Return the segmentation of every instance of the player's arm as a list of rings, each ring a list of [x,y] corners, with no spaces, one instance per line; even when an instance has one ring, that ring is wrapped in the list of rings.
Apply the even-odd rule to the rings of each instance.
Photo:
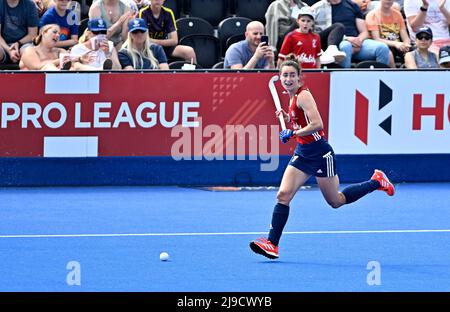
[[[319,112],[315,101],[311,93],[305,90],[301,92],[297,98],[297,106],[302,109],[305,113],[309,120],[309,124],[302,128],[293,132],[297,136],[306,136],[323,129],[323,122]]]

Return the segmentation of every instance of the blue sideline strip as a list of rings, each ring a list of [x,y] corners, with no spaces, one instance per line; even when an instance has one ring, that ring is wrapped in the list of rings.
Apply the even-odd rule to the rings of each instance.
[[[86,158],[0,158],[0,186],[68,186],[133,185],[181,185],[278,185],[290,156],[281,156],[277,170],[273,171],[261,171],[261,160],[223,160],[219,161],[193,160],[176,161],[169,157],[108,157]],[[413,155],[337,155],[337,168],[341,183],[351,183],[366,180],[371,176],[373,169],[378,168],[384,170],[393,182],[450,182],[450,167],[446,165],[450,163],[450,154],[417,154]]]

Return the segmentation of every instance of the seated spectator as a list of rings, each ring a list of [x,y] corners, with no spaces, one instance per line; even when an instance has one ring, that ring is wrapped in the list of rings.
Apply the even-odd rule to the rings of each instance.
[[[429,50],[432,44],[433,35],[432,31],[430,27],[425,26],[417,30],[416,35],[416,50],[406,53],[405,58],[405,67],[411,69],[418,69],[439,68],[439,66],[436,55]]]
[[[54,24],[48,24],[40,28],[40,33],[33,41],[34,45],[25,49],[19,64],[21,70],[46,70],[51,71],[64,69],[65,70],[73,69],[77,70],[88,69],[80,64],[80,59],[71,59],[69,55],[65,49],[56,47],[60,36],[59,31],[60,29],[58,25]],[[64,54],[68,54],[65,57]]]
[[[55,24],[59,25],[60,29],[60,33],[59,40],[56,47],[60,47],[68,49],[78,43],[78,26],[79,22],[77,14],[69,8],[70,0],[54,0],[55,5],[49,8],[44,14],[40,20],[39,26],[42,27],[48,24]]]
[[[388,45],[390,49],[390,57],[389,66],[395,69],[395,57],[399,57],[403,64],[404,54],[411,49],[411,44],[403,17],[399,11],[393,9],[394,0],[380,0],[380,6],[367,14],[365,20],[370,34],[373,39],[384,43]]]
[[[313,32],[314,24],[314,12],[307,7],[303,7],[299,13],[297,22],[299,26],[297,29],[287,34],[284,39],[281,49],[278,55],[278,68],[284,60],[285,61],[287,55],[292,53],[296,56],[298,61],[302,68],[321,68],[320,56],[321,52],[320,36]]]
[[[34,46],[27,48],[24,52],[20,61],[19,66],[21,70],[59,70],[64,66],[60,62],[60,54],[65,52],[64,49],[56,47],[56,45],[59,40],[59,26],[55,24],[48,24],[41,28],[40,29],[40,33],[33,41]],[[69,69],[71,65],[70,60],[66,60],[67,67],[64,69]]]
[[[172,10],[163,6],[165,0],[152,0],[150,4],[139,12],[139,17],[144,19],[146,22],[149,30],[149,34],[152,43],[160,44],[164,49],[165,53],[168,58],[180,58],[191,63],[197,63],[195,52],[193,48],[189,46],[179,45],[178,42],[178,37],[175,18]]]
[[[414,41],[416,31],[423,26],[429,26],[433,33],[433,41],[430,50],[437,55],[441,46],[450,45],[450,35],[449,31],[450,19],[450,0],[404,0],[404,10],[411,41]]]
[[[439,63],[442,69],[443,68],[450,69],[450,47],[448,44],[447,46],[441,47],[439,53]]]
[[[113,42],[116,49],[120,50],[121,46],[126,39],[128,34],[127,25],[129,19],[133,17],[132,13],[129,6],[125,2],[121,0],[97,0],[90,6],[88,15],[90,20],[100,18],[106,22],[107,32],[107,38]]]
[[[122,68],[127,70],[142,69],[158,69],[167,70],[169,68],[166,56],[161,46],[150,42],[147,26],[144,20],[139,18],[129,20],[128,29],[129,30],[128,37],[118,55]]]
[[[87,29],[80,39],[80,43],[76,45],[72,48],[70,53],[72,57],[77,57],[81,58],[81,64],[88,65],[98,70],[101,69],[121,69],[117,51],[114,46],[112,41],[109,41],[106,36],[107,32],[106,23],[102,19],[98,18],[96,19],[89,20]]]
[[[312,6],[316,14],[316,26],[324,29],[335,23],[342,23],[345,27],[345,35],[344,40],[340,42],[339,49],[346,55],[343,61],[339,62],[342,68],[351,68],[352,58],[358,61],[374,60],[387,65],[389,64],[389,49],[386,44],[372,39],[368,39],[368,31],[361,11],[358,5],[350,0],[321,0]]]
[[[25,48],[30,45],[32,41],[37,35],[39,20],[35,4],[30,0],[9,0],[9,1],[0,1],[0,63],[7,64],[18,63]]]
[[[297,17],[299,16],[292,17],[293,11],[296,11],[301,8],[307,6],[307,4],[299,0],[274,0],[269,6],[265,14],[266,26],[266,32],[269,38],[268,44],[276,47],[278,51],[286,34],[294,30],[298,27],[297,22]]]
[[[274,48],[265,42],[261,42],[261,37],[264,33],[264,25],[258,21],[252,21],[246,26],[245,39],[231,45],[226,52],[224,60],[224,68],[239,69],[275,69],[274,58]]]

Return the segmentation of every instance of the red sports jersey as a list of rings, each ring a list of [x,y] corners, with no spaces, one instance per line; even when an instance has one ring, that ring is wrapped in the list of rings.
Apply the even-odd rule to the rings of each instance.
[[[303,110],[297,106],[297,98],[301,91],[305,90],[308,91],[310,90],[305,86],[301,86],[296,93],[293,98],[290,102],[289,109],[289,113],[290,121],[294,130],[300,129],[310,123],[309,118]],[[314,142],[320,140],[325,135],[322,129],[311,134],[306,136],[296,137],[297,142],[301,144],[306,144]]]
[[[293,31],[286,35],[279,53],[278,57],[284,60],[289,53],[293,53],[298,56],[301,63],[302,68],[317,68],[316,59],[321,55],[321,44],[319,35],[314,33],[309,32],[308,34],[301,33],[298,29]]]

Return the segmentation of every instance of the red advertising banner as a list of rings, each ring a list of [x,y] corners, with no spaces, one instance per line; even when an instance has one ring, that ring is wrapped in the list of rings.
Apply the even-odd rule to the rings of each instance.
[[[169,156],[182,157],[216,155],[232,155],[260,153],[277,151],[281,154],[291,154],[295,144],[281,144],[278,139],[279,125],[268,83],[277,72],[222,73],[207,72],[201,73],[195,72],[153,73],[42,73],[0,74],[0,157],[146,156]],[[316,100],[327,132],[328,122],[330,78],[328,72],[310,72],[304,74],[304,78]],[[278,80],[276,84],[282,105],[287,110],[288,96],[284,94]]]

